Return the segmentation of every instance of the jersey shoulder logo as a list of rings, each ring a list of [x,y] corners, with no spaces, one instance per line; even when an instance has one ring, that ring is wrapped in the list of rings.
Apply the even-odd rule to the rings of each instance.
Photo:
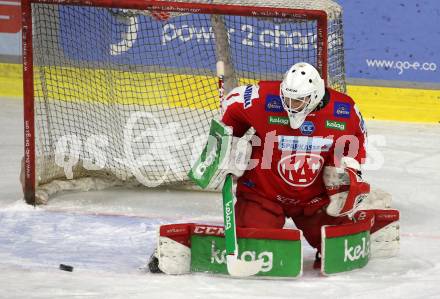
[[[344,118],[349,118],[350,116],[350,110],[351,106],[349,103],[341,102],[335,102],[334,105],[334,109],[333,113],[335,117]]]
[[[283,112],[284,110],[283,106],[282,105],[281,99],[278,95],[268,94],[266,97],[265,106],[265,110],[268,112]]]
[[[318,175],[323,167],[324,162],[324,158],[320,155],[309,153],[296,153],[285,157],[280,160],[278,164],[278,172],[280,176],[288,185],[296,187],[306,187],[311,185],[317,179]]]
[[[247,85],[245,89],[243,97],[244,99],[244,108],[246,109],[252,106],[252,99],[253,101],[252,94],[253,86],[251,85]]]
[[[223,111],[227,111],[228,107],[235,103],[242,103],[245,110],[246,109],[252,106],[252,101],[258,97],[259,87],[254,85],[247,85],[245,86],[239,86],[231,90],[224,99],[221,104]]]

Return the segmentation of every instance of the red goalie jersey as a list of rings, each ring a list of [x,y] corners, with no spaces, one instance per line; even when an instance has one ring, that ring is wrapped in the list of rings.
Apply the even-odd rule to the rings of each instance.
[[[293,130],[289,124],[288,115],[282,105],[280,97],[280,81],[262,81],[257,85],[240,86],[231,91],[222,104],[224,113],[222,120],[225,124],[232,127],[235,136],[240,137],[252,126],[255,130],[256,140],[253,140],[253,148],[250,165],[252,169],[247,170],[238,180],[237,195],[240,201],[240,194],[253,194],[271,201],[277,202],[283,208],[299,206],[303,207],[314,201],[324,201],[321,206],[328,203],[322,176],[324,165],[338,165],[340,158],[344,156],[350,156],[362,164],[366,154],[365,148],[366,132],[363,119],[354,102],[349,96],[327,88],[323,99],[312,113],[308,114],[300,128]]]

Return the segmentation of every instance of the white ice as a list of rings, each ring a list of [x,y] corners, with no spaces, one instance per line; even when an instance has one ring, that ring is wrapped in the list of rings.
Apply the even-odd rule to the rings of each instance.
[[[367,121],[370,136],[376,141],[379,135],[384,136],[385,144],[372,144],[383,155],[384,163],[379,169],[367,171],[366,178],[375,186],[391,192],[394,198],[394,207],[401,211],[401,250],[397,257],[386,259],[373,259],[364,269],[331,277],[324,277],[312,268],[313,250],[305,243],[304,277],[293,281],[277,280],[234,279],[200,274],[177,276],[153,275],[142,270],[154,246],[156,229],[160,224],[182,222],[221,223],[221,206],[219,194],[182,191],[113,190],[83,193],[66,193],[57,197],[46,207],[36,209],[23,203],[18,178],[20,161],[22,154],[22,105],[19,99],[0,99],[0,270],[0,298],[171,298],[416,298],[440,298],[440,124],[412,124],[378,121]],[[70,264],[76,268],[72,273],[58,270],[59,263]]]

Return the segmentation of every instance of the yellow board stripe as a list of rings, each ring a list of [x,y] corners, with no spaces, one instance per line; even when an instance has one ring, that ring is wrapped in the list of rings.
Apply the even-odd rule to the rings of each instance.
[[[23,95],[22,70],[22,64],[4,64],[0,63],[0,96],[9,97],[22,97]]]
[[[429,90],[402,88],[359,86],[352,86],[347,87],[349,95],[354,99],[363,115],[367,119],[392,120],[412,122],[431,122],[440,123],[440,90]]]
[[[105,104],[138,105],[159,105],[171,107],[180,107],[213,110],[219,108],[218,93],[216,87],[218,83],[216,77],[158,73],[148,73],[107,70],[98,70],[71,68],[39,67],[35,73],[43,72],[46,83],[46,91],[48,99],[55,98],[59,100],[69,102],[85,102]],[[43,86],[38,81],[40,76],[35,76],[37,87]],[[43,90],[36,90],[35,95],[43,95]],[[181,97],[183,93],[187,97]]]
[[[52,69],[46,68],[46,80],[59,82],[63,82],[63,94],[58,96],[65,101],[75,101],[82,97],[77,91],[82,90],[88,93],[84,98],[91,102],[148,105],[161,105],[166,104],[170,106],[205,109],[218,109],[217,84],[217,79],[213,77],[166,74],[154,74],[97,70],[81,70],[73,68],[58,68]],[[347,92],[357,103],[365,119],[393,120],[415,122],[440,122],[440,90],[431,90],[350,85]],[[0,64],[0,96],[7,97],[22,97],[22,66],[18,64]],[[120,87],[124,89],[124,98],[109,94],[109,84]],[[193,95],[195,98],[183,99],[177,95],[182,92]],[[82,78],[67,83],[65,78]],[[50,87],[56,84],[48,84],[49,88],[46,92],[51,93]],[[142,90],[142,98],[136,95]],[[42,90],[37,90],[36,94],[41,94]],[[206,86],[214,86],[207,90]],[[142,82],[149,82],[149,84],[142,84]],[[58,80],[61,76],[64,80]],[[110,83],[108,78],[112,78]],[[164,86],[160,90],[159,86]]]

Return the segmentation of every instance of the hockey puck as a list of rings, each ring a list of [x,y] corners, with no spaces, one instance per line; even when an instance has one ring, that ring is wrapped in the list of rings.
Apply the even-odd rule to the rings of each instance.
[[[73,271],[73,267],[69,265],[64,264],[60,264],[59,267],[60,270],[71,272]]]

